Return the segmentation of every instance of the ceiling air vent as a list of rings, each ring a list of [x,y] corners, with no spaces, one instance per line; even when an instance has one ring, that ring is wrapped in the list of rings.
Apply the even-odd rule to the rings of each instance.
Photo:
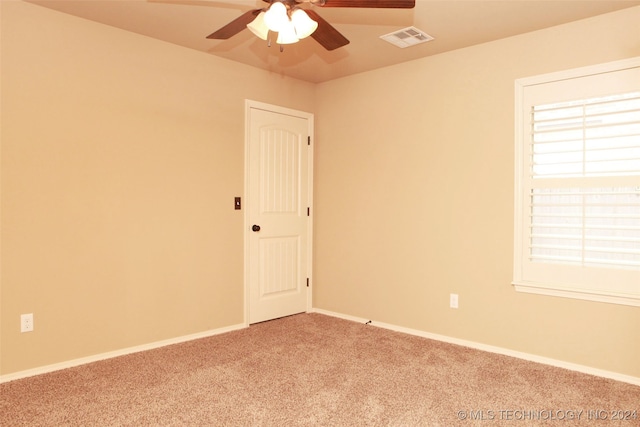
[[[434,39],[433,37],[414,27],[407,27],[407,28],[381,36],[380,38],[392,44],[401,48],[405,48],[430,41]]]

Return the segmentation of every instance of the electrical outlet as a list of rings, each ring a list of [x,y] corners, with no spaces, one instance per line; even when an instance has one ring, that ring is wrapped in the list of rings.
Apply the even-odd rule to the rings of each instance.
[[[450,294],[450,308],[458,308],[458,294]]]
[[[21,332],[30,332],[34,330],[34,324],[33,313],[29,313],[31,314],[22,314],[21,317]]]

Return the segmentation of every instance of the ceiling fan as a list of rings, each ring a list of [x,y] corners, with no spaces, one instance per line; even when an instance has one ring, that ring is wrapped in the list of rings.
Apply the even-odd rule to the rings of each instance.
[[[285,10],[289,20],[295,20],[294,14],[301,15],[298,11],[303,9],[299,5],[306,3],[316,6],[323,7],[374,8],[394,8],[407,9],[415,7],[415,0],[262,0],[270,5],[262,9],[250,10],[208,36],[207,39],[227,39],[237,34],[249,26],[252,32],[258,34],[253,27],[257,21],[261,21],[266,13],[277,8]],[[311,8],[304,11],[313,24],[310,35],[326,49],[330,51],[349,44],[349,40]],[[266,31],[258,37],[266,39]],[[279,35],[278,43],[281,43],[280,34],[285,35],[283,30]],[[299,40],[293,36],[297,42]]]

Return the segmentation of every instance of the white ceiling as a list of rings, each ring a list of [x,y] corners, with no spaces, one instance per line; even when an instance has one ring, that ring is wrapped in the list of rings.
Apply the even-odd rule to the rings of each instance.
[[[416,8],[408,10],[312,7],[325,19],[350,40],[350,45],[328,52],[312,38],[285,47],[283,53],[275,43],[269,48],[265,42],[246,30],[227,40],[210,40],[205,37],[247,11],[263,7],[267,4],[258,0],[26,0],[32,3],[105,24],[288,76],[315,83],[519,34],[565,23],[621,9],[640,5],[640,0],[566,0],[508,0],[496,1],[474,0],[416,0]],[[409,26],[414,26],[434,37],[434,41],[408,48],[401,49],[381,40],[380,36]]]

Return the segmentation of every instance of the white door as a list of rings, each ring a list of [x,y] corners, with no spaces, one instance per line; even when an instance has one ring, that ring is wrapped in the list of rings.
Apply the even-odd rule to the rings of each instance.
[[[245,241],[246,249],[245,267],[249,324],[307,311],[309,305],[311,264],[311,219],[310,215],[312,180],[312,150],[310,144],[314,117],[310,114],[254,102],[247,100],[246,185]]]

